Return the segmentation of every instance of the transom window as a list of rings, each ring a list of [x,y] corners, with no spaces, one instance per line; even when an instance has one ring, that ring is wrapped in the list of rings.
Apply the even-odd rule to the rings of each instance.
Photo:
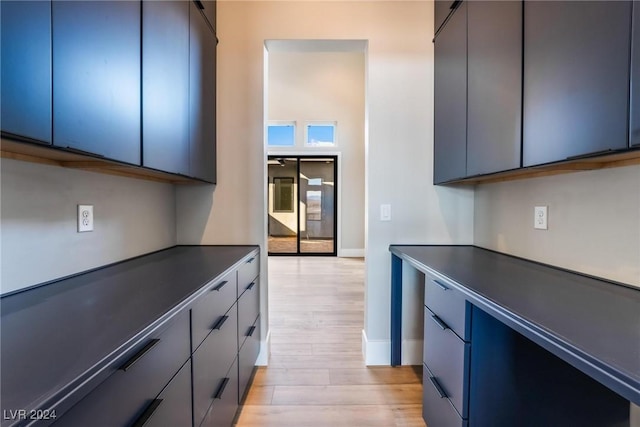
[[[319,122],[321,123],[308,123],[305,128],[305,145],[308,146],[321,147],[334,146],[336,145],[335,132],[336,123]]]
[[[285,123],[269,123],[267,131],[267,144],[271,147],[291,147],[295,146],[295,122],[289,122]]]

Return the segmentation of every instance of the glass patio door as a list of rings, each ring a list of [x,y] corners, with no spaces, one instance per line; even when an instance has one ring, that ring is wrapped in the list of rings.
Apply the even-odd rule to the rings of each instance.
[[[269,255],[336,255],[337,215],[337,156],[268,156],[268,197],[269,201],[268,224],[268,233],[269,237],[268,248]]]

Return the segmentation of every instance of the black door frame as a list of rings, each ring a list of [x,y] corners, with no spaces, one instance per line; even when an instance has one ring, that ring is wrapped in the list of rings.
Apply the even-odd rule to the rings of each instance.
[[[337,256],[338,236],[338,205],[339,201],[338,192],[338,155],[334,154],[326,155],[319,154],[313,155],[289,155],[284,153],[281,155],[270,154],[266,160],[274,160],[286,158],[292,159],[296,159],[297,189],[297,194],[298,212],[296,216],[296,222],[297,226],[296,235],[296,252],[285,252],[287,253],[277,252],[277,253],[268,251],[268,256]],[[333,160],[334,168],[333,174],[334,184],[333,237],[334,244],[333,247],[333,252],[301,252],[300,249],[300,199],[301,192],[300,177],[300,161],[306,159],[323,159],[321,158]],[[267,191],[270,184],[267,170]],[[269,211],[267,208],[267,215],[269,215]]]

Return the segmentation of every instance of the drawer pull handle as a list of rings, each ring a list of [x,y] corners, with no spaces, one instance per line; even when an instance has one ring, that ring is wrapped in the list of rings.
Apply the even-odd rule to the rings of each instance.
[[[251,282],[246,288],[246,290],[250,290],[254,287],[256,283],[255,282]]]
[[[224,315],[226,316],[223,316],[217,321],[213,327],[213,330],[220,330],[229,317],[229,316]]]
[[[224,281],[222,282],[210,290],[212,291],[220,291],[228,282],[229,281]]]
[[[160,342],[160,339],[153,339],[146,344],[146,345],[130,358],[127,362],[122,365],[119,369],[126,372],[129,369],[148,352],[156,345]]]
[[[214,396],[214,399],[221,399],[225,389],[230,379],[230,378],[227,377],[223,379]]]
[[[429,379],[432,384],[438,393],[441,399],[442,398],[446,398],[448,397],[435,377],[431,376],[429,376]]]
[[[247,332],[247,337],[251,337],[255,331],[256,327],[257,326],[251,326],[249,329],[248,334]]]
[[[450,288],[446,286],[440,282],[436,280],[433,280],[431,281],[443,290],[446,291],[450,289]]]
[[[140,416],[131,427],[140,427],[144,426],[154,413],[163,401],[163,399],[154,399]]]
[[[449,329],[448,325],[437,316],[432,314],[431,317],[432,320],[443,330]]]
[[[248,263],[252,263],[255,259],[255,257],[250,258],[247,262]]]

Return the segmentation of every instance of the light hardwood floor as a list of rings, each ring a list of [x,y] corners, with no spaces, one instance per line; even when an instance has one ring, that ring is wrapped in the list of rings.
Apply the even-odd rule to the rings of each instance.
[[[237,427],[272,426],[285,427],[289,426],[330,427],[336,426],[363,427],[425,427],[421,416],[422,374],[419,367],[365,367],[361,351],[361,334],[364,316],[364,261],[360,259],[309,257],[269,257],[269,294],[271,333],[271,354],[269,367],[259,367],[237,421]]]

